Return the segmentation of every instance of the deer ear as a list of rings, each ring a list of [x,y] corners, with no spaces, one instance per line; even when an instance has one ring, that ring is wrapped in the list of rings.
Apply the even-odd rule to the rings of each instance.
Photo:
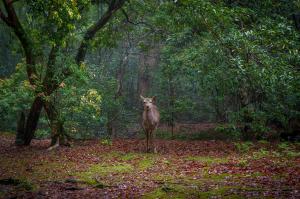
[[[153,96],[152,99],[153,102],[156,102],[156,96]]]
[[[141,94],[140,96],[141,100],[144,100],[145,99]]]

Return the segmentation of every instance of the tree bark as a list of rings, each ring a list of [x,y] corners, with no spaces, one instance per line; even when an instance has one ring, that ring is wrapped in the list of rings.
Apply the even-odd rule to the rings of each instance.
[[[149,67],[146,63],[146,56],[144,52],[142,52],[139,58],[139,64],[138,75],[137,90],[137,94],[139,95],[146,96],[148,91],[149,91],[150,84],[150,80]],[[138,97],[137,99],[139,99]]]
[[[137,88],[137,92],[138,96],[141,95],[145,96],[146,95],[150,92],[151,82],[153,79],[151,76],[151,71],[155,69],[157,66],[160,56],[159,58],[160,49],[160,45],[150,41],[148,42],[151,44],[151,48],[149,51],[145,52],[141,52],[140,56],[139,57],[139,66]]]
[[[48,101],[44,103],[44,107],[48,117],[50,121],[51,135],[51,144],[50,146],[54,148],[53,146],[59,147],[57,146],[61,145],[69,145],[65,131],[63,125],[64,125],[64,121],[60,118],[59,112],[56,109],[52,101]],[[51,149],[53,148],[48,148]]]
[[[20,116],[20,117],[17,124],[17,132],[15,142],[16,145],[24,145],[25,128],[25,114],[22,110]]]
[[[24,141],[24,145],[30,145],[31,141],[34,136],[35,131],[38,123],[39,118],[43,105],[43,101],[41,97],[36,97],[32,105],[26,121],[25,130]]]
[[[169,78],[169,101],[170,111],[171,117],[170,118],[169,125],[171,125],[171,134],[173,138],[174,136],[175,119],[175,90],[175,88],[173,78],[171,75]]]

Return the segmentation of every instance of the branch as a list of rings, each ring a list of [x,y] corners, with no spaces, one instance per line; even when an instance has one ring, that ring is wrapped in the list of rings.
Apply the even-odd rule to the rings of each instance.
[[[43,85],[46,90],[45,90],[47,95],[49,95],[60,85],[55,83],[55,80],[53,80],[54,72],[54,68],[56,60],[56,57],[59,51],[59,45],[56,45],[52,47],[51,50],[49,54],[47,66],[45,77],[43,81]]]
[[[11,1],[3,0],[2,0],[6,11],[8,15],[8,17],[7,18],[11,20],[12,24],[12,26],[14,25],[18,25],[14,23],[18,22],[18,19],[14,9],[12,5],[12,3],[8,3]]]
[[[134,25],[141,25],[139,24],[145,25],[151,28],[152,29],[154,28],[149,24],[143,21],[138,22],[134,22],[129,19],[129,16],[123,8],[121,8],[121,10],[126,19],[127,22]]]
[[[105,26],[116,11],[122,7],[126,0],[112,0],[108,8],[108,9],[97,22],[88,28],[84,36],[80,46],[79,48],[75,59],[77,64],[79,64],[84,61],[89,43],[94,37],[97,32]]]
[[[124,9],[121,9],[121,10],[125,17],[127,22],[132,24],[135,25],[139,25],[137,23],[131,22],[128,15]]]
[[[0,10],[0,18],[9,26],[11,26],[12,25],[9,19],[8,20],[8,16],[7,18],[4,13],[3,13],[1,9]]]
[[[2,0],[6,11],[8,15],[5,20],[7,19],[10,23],[6,25],[9,25],[13,30],[20,42],[24,50],[26,59],[27,66],[26,68],[29,81],[33,86],[35,81],[36,77],[36,72],[34,54],[33,46],[31,41],[27,35],[20,22],[12,4],[12,1]],[[2,11],[1,17],[3,20],[3,16],[5,19],[5,16]]]
[[[14,3],[20,0],[8,0],[7,2],[9,5]]]

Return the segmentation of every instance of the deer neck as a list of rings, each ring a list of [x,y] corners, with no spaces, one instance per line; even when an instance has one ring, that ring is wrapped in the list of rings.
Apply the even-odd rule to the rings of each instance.
[[[145,109],[146,120],[151,121],[152,121],[154,117],[155,107],[150,108],[152,109],[146,110]]]

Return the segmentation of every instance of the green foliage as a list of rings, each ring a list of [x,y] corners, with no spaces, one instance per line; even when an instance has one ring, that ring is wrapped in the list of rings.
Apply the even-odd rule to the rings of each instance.
[[[250,136],[258,139],[265,138],[269,130],[266,123],[274,118],[286,125],[289,118],[299,115],[298,105],[300,101],[295,97],[299,95],[299,74],[295,67],[300,59],[298,51],[299,43],[299,33],[294,29],[292,21],[286,17],[294,8],[280,1],[276,6],[286,9],[282,12],[273,7],[273,1],[268,1],[262,4],[255,4],[250,1],[231,3],[223,2],[213,3],[209,1],[197,1],[189,0],[176,5],[169,3],[162,5],[162,13],[168,14],[165,19],[162,17],[158,19],[160,24],[164,24],[163,28],[172,32],[166,36],[166,42],[163,48],[163,73],[166,79],[163,83],[175,86],[176,95],[175,100],[189,92],[189,99],[193,99],[195,105],[190,107],[189,113],[198,113],[202,111],[193,107],[202,106],[197,99],[201,99],[203,103],[207,106],[206,110],[213,110],[215,119],[234,123],[238,125],[250,125]],[[246,121],[243,115],[244,109],[251,109],[252,121]],[[184,109],[172,106],[167,113],[178,111],[175,115],[185,113]],[[230,121],[229,114],[237,114],[239,118]],[[188,79],[197,80],[196,86],[189,82]],[[205,113],[206,118],[211,118],[210,113]],[[189,91],[189,85],[193,85],[193,91]]]
[[[23,111],[29,108],[31,103],[34,96],[33,89],[29,83],[26,79],[25,64],[19,63],[16,67],[16,72],[9,78],[4,79],[0,79],[0,124],[1,128],[10,129],[14,129],[16,124],[16,118],[18,118],[21,110]]]
[[[60,90],[59,100],[60,99],[58,106],[61,112],[61,116],[66,122],[66,127],[75,137],[80,138],[85,138],[92,137],[94,133],[89,130],[90,126],[96,125],[100,118],[100,111],[101,111],[100,107],[102,99],[100,93],[95,89],[87,89],[81,86],[81,89],[76,89],[73,84],[68,86],[66,82],[66,86]]]
[[[229,138],[230,136],[232,140],[239,139],[240,139],[241,135],[240,129],[235,126],[237,125],[232,124],[229,124],[225,125],[218,125],[215,129],[215,131],[226,134],[227,134]]]
[[[270,130],[272,130],[267,127],[267,113],[262,111],[255,111],[252,109],[246,107],[237,112],[234,118],[236,118],[235,122],[242,125],[241,133],[242,137],[246,140],[253,139],[259,139],[257,140],[264,139],[268,139]]]
[[[268,139],[273,132],[268,126],[275,120],[287,129],[289,119],[299,117],[300,91],[300,79],[298,67],[300,59],[299,48],[299,32],[295,27],[290,15],[296,12],[299,7],[299,1],[269,0],[258,3],[252,0],[234,1],[187,0],[183,1],[142,1],[134,0],[125,4],[122,11],[116,12],[109,22],[98,32],[92,41],[88,41],[92,49],[88,51],[85,62],[79,66],[75,63],[74,56],[85,31],[106,11],[108,4],[101,1],[71,0],[54,1],[31,0],[24,2],[17,2],[15,7],[21,23],[31,40],[30,46],[34,52],[37,72],[37,85],[33,88],[26,79],[24,62],[17,65],[15,73],[11,77],[0,80],[0,120],[1,128],[13,129],[19,110],[28,110],[34,95],[41,94],[44,100],[54,102],[67,131],[77,138],[86,138],[96,136],[104,137],[113,130],[118,135],[128,133],[136,126],[141,112],[137,97],[140,93],[140,78],[147,80],[146,93],[158,95],[158,106],[161,113],[161,122],[173,125],[177,122],[196,123],[204,121],[225,122],[230,125],[218,126],[213,138],[207,132],[192,135],[188,138],[182,134],[175,135],[181,139],[214,139],[218,137],[257,139]],[[42,81],[47,74],[49,53],[54,46],[59,48],[52,67],[48,73],[52,74],[51,82],[60,84],[58,89],[50,96],[44,96],[47,86]],[[22,57],[22,50],[18,42],[12,41],[11,36],[1,27],[0,39],[6,40],[6,44],[2,46],[5,55],[15,54]],[[42,137],[47,134],[44,129],[39,131],[37,137]],[[65,72],[73,74],[65,80]],[[125,75],[119,77],[123,66]],[[160,137],[171,137],[168,132]],[[160,62],[151,65],[154,58]],[[151,51],[158,53],[152,57]],[[43,120],[40,125],[45,128]]]
[[[246,153],[250,151],[249,150],[253,147],[253,143],[251,142],[238,142],[234,143],[234,144],[238,152],[242,153]]]
[[[35,138],[40,139],[50,138],[50,134],[51,135],[49,130],[47,129],[38,129],[35,134]]]
[[[125,173],[133,171],[133,169],[132,165],[125,163],[122,163],[113,165],[104,164],[92,165],[88,170],[84,172],[80,172],[76,174],[78,176],[84,181],[88,184],[93,185],[98,185],[99,183],[97,179],[97,178],[111,174]]]
[[[112,140],[110,139],[102,139],[101,142],[102,143],[100,144],[107,145],[111,146],[112,144]]]
[[[145,170],[152,167],[153,166],[155,162],[151,156],[146,156],[148,157],[145,157],[139,162],[138,167],[140,170]]]
[[[186,160],[197,161],[208,165],[217,164],[224,163],[228,162],[228,159],[226,158],[217,158],[213,157],[201,156],[190,156],[186,158]]]
[[[53,44],[60,44],[66,47],[66,41],[71,39],[65,36],[68,34],[74,39],[74,31],[76,27],[76,22],[82,19],[81,10],[88,7],[91,1],[81,0],[74,0],[70,1],[66,0],[58,1],[45,1],[37,0],[39,1],[32,0],[28,0],[26,6],[27,10],[26,17],[30,25],[29,25],[28,29],[33,37],[41,42],[49,41]]]
[[[260,159],[266,157],[267,157],[271,154],[270,153],[268,150],[261,148],[262,149],[257,150],[259,151],[253,152],[253,158],[256,159]]]
[[[288,143],[284,142],[278,144],[278,148],[279,148],[283,156],[292,158],[293,157],[298,157],[300,156],[300,152],[295,149],[295,146],[292,145]]]

